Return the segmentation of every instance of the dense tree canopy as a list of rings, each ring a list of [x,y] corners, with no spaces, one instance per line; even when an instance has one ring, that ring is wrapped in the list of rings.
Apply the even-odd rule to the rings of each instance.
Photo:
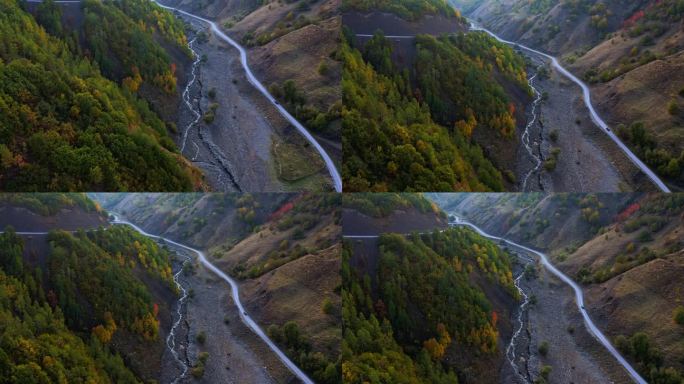
[[[186,49],[186,40],[181,21],[173,17],[171,13],[161,10],[150,1],[140,0],[128,0],[124,2],[103,2],[95,0],[87,0],[83,2],[84,20],[82,35],[89,52],[98,63],[102,71],[108,78],[120,81],[133,92],[137,91],[141,81],[147,82],[172,95],[176,92],[175,64],[171,62],[170,57],[155,39],[154,30],[158,30],[168,40],[182,49]]]
[[[134,383],[142,382],[126,367],[123,359],[100,341],[95,332],[76,332],[66,326],[74,320],[66,319],[60,302],[55,301],[54,290],[43,290],[46,283],[41,268],[24,263],[22,257],[24,246],[21,238],[9,227],[4,234],[0,234],[0,246],[3,251],[0,260],[0,330],[0,383],[49,383],[53,382]],[[111,317],[105,313],[104,317],[110,319],[109,329],[112,330]],[[111,299],[115,292],[109,292],[105,299]],[[84,271],[80,277],[93,271]]]
[[[416,41],[418,53],[414,63],[410,68],[400,69],[392,61],[392,45],[379,31],[360,51],[347,46],[342,47],[345,61],[342,84],[345,110],[343,116],[343,149],[344,161],[342,172],[346,189],[350,191],[483,191],[504,189],[502,174],[471,139],[474,129],[480,130],[513,141],[516,123],[514,116],[515,108],[496,79],[500,77],[528,92],[523,60],[509,48],[482,34],[468,34],[437,39],[429,36],[419,36]]]
[[[379,256],[377,271],[365,275],[351,266],[352,244],[346,243],[343,255],[343,318],[345,329],[343,344],[343,380],[350,383],[457,383],[455,371],[464,368],[457,362],[444,360],[448,350],[456,348],[475,354],[489,355],[495,352],[498,346],[497,314],[482,290],[472,282],[472,274],[484,275],[491,284],[497,285],[516,297],[509,256],[494,243],[481,237],[472,231],[460,228],[430,234],[406,236],[396,234],[384,235],[378,240]]]
[[[343,0],[342,5],[344,9],[351,9],[363,11],[377,10],[385,12],[390,12],[408,20],[415,20],[426,14],[440,14],[449,17],[460,17],[460,13],[453,8],[446,0]]]
[[[0,67],[0,188],[7,190],[40,191],[55,190],[188,190],[193,188],[192,169],[177,155],[173,141],[168,137],[165,125],[143,100],[102,76],[92,62],[73,53],[64,41],[50,35],[12,0],[0,0]]]
[[[524,59],[507,46],[497,42],[487,35],[479,33],[468,33],[449,37],[445,36],[438,39],[428,35],[418,36],[417,41],[418,54],[415,65],[415,75],[424,100],[430,107],[433,117],[442,125],[459,129],[465,136],[470,137],[475,129],[484,129],[491,135],[499,135],[512,140],[516,128],[514,112],[515,108],[501,84],[494,79],[495,74],[500,74],[522,90],[528,90]]]

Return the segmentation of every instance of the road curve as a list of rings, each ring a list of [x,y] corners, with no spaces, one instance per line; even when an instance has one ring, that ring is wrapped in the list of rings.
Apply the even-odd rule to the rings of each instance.
[[[486,33],[503,43],[519,47],[523,49],[551,60],[553,66],[561,72],[565,76],[578,85],[583,90],[583,100],[590,113],[593,122],[602,129],[603,132],[609,136],[627,156],[662,192],[671,193],[669,187],[637,156],[628,148],[610,128],[600,116],[595,109],[591,101],[591,91],[587,85],[561,65],[555,57],[529,47],[510,41],[501,38],[486,28],[477,25],[470,19],[471,31],[481,31]],[[401,36],[384,36],[390,39],[414,39],[416,35],[403,35]],[[374,35],[362,34],[357,34],[358,37],[371,37]]]
[[[475,225],[460,218],[450,213],[456,220],[449,225],[465,226],[472,229],[482,236],[493,240],[502,241],[509,245],[533,254],[539,257],[543,265],[550,271],[573,289],[575,293],[576,303],[579,310],[582,315],[588,330],[610,353],[632,378],[637,384],[648,384],[632,366],[619,352],[593,322],[585,308],[584,301],[583,292],[580,286],[566,275],[559,270],[550,262],[545,254],[501,237],[494,236],[485,232]],[[343,238],[358,239],[367,239],[378,238],[380,235],[344,235]]]
[[[334,188],[338,192],[342,192],[342,181],[339,173],[334,163],[325,150],[303,125],[286,110],[268,91],[263,85],[254,75],[249,65],[246,50],[239,44],[222,32],[214,22],[199,16],[190,13],[180,9],[164,5],[155,0],[151,0],[162,8],[169,10],[178,12],[189,17],[202,21],[210,25],[212,31],[220,38],[231,45],[239,51],[241,59],[242,66],[250,82],[280,113],[287,121],[295,127],[298,131],[316,150],[325,162],[328,171],[332,179]],[[80,3],[80,0],[56,0],[55,3]],[[40,3],[44,0],[26,0],[27,2],[36,3]]]
[[[588,86],[581,80],[561,65],[556,57],[547,54],[529,47],[510,41],[501,38],[486,28],[477,25],[471,20],[471,30],[476,31],[482,31],[488,34],[503,43],[519,47],[524,50],[541,56],[551,60],[553,66],[566,77],[579,86],[583,92],[583,100],[590,113],[593,122],[602,129],[603,132],[609,136],[627,156],[642,172],[646,174],[649,178],[662,192],[671,193],[669,187],[637,156],[624,144],[599,115],[592,104],[591,97],[591,92]]]
[[[155,0],[151,0],[164,9],[172,10],[187,16],[201,21],[210,25],[212,31],[220,38],[234,47],[240,52],[241,62],[243,68],[250,82],[272,105],[276,107],[282,116],[299,131],[299,132],[317,151],[324,160],[327,169],[332,179],[334,187],[337,192],[342,192],[342,183],[340,175],[334,163],[322,146],[318,142],[301,123],[297,120],[273,97],[263,85],[254,75],[249,66],[246,50],[240,45],[220,30],[216,24],[212,21],[177,8],[164,5]]]
[[[178,247],[195,253],[202,264],[216,274],[230,285],[233,299],[239,311],[239,315],[243,323],[265,342],[269,348],[273,351],[287,368],[305,384],[315,384],[310,378],[280,350],[278,346],[266,335],[258,324],[249,317],[240,300],[239,293],[239,286],[234,280],[207,260],[205,253],[201,251],[158,235],[154,235],[146,232],[136,225],[124,219],[122,219],[114,213],[110,212],[114,219],[111,223],[119,225],[128,225],[143,235],[155,239],[161,240]],[[27,236],[38,235],[48,235],[50,232],[40,232],[16,231],[15,234]],[[73,233],[78,231],[63,231]],[[5,231],[0,231],[1,235]]]
[[[482,236],[491,239],[504,242],[509,245],[533,254],[539,257],[544,267],[574,289],[577,306],[584,319],[585,324],[590,332],[611,354],[628,373],[637,384],[647,384],[647,382],[617,350],[603,333],[598,328],[592,320],[585,308],[584,301],[583,292],[580,286],[566,275],[559,270],[550,262],[545,254],[501,237],[491,235],[485,232],[475,225],[455,216],[456,220],[453,224],[460,226],[468,226]]]
[[[208,261],[204,252],[161,236],[148,233],[136,225],[110,212],[114,218],[113,224],[128,225],[143,235],[151,238],[163,240],[165,242],[189,251],[195,253],[202,264],[230,285],[233,299],[238,309],[241,320],[246,325],[273,351],[287,368],[305,384],[315,384],[297,365],[293,363],[265,333],[261,328],[247,313],[240,300],[238,283],[221,270]]]

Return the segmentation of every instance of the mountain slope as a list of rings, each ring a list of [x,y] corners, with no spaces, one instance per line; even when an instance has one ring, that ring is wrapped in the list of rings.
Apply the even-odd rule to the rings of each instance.
[[[338,9],[340,0],[327,0],[315,1],[301,0],[278,2],[223,0],[197,1],[175,0],[167,3],[213,20],[229,35],[248,49],[250,64],[258,77],[269,90],[291,113],[320,139],[322,144],[336,162],[340,162],[340,86],[341,62],[336,54],[339,36],[340,22]]]
[[[595,102],[600,112],[630,146],[648,165],[673,184],[681,188],[684,176],[682,139],[684,122],[681,112],[684,100],[680,94],[684,86],[684,79],[681,75],[683,64],[684,36],[681,19],[684,14],[684,4],[678,0],[626,0],[607,2],[595,0],[574,2],[566,1],[531,1],[507,0],[503,1],[454,1],[466,9],[469,17],[479,20],[505,38],[550,52],[561,57],[574,73],[592,84]]]
[[[468,27],[458,13],[439,0],[434,5],[429,2],[408,2],[413,13],[406,15],[398,9],[386,9],[375,3],[348,4],[343,20],[345,27],[345,66],[342,83],[345,112],[343,121],[344,161],[342,171],[348,190],[353,191],[499,191],[511,188],[516,184],[516,166],[518,133],[530,95],[523,59],[510,48],[482,34],[464,33]],[[440,4],[450,11],[445,14]],[[399,16],[382,12],[396,12]]]
[[[431,195],[447,212],[452,212],[476,223],[489,232],[549,252],[554,263],[565,273],[584,285],[587,307],[600,327],[633,363],[648,381],[680,382],[683,369],[682,363],[681,326],[676,323],[674,316],[681,301],[682,283],[681,279],[684,243],[681,234],[684,227],[684,197],[680,195],[650,194],[621,194],[571,195],[463,195],[456,197],[445,195]]]
[[[239,281],[241,300],[249,312],[300,368],[305,370],[317,382],[334,384],[339,382],[340,375],[339,348],[341,333],[339,306],[340,231],[341,227],[339,214],[340,196],[336,194],[138,194],[120,195],[99,194],[93,195],[105,208],[122,215],[146,230],[204,250],[213,264]],[[196,305],[214,305],[198,300]],[[196,284],[195,290],[207,289]],[[190,270],[201,268],[195,264]]]
[[[178,155],[172,141],[168,137],[165,124],[151,111],[147,104],[104,77],[90,60],[75,55],[64,41],[47,34],[36,22],[13,1],[3,0],[0,4],[2,11],[0,26],[6,43],[0,49],[0,75],[2,79],[0,89],[0,152],[2,159],[1,185],[4,190],[188,190],[198,188],[200,184],[198,172]]]
[[[345,205],[345,228],[350,225],[350,236],[379,234],[378,238],[350,238],[345,241],[343,255],[343,319],[345,327],[343,347],[343,377],[345,382],[356,383],[368,382],[373,383],[389,382],[416,383],[492,382],[498,378],[498,370],[504,364],[502,344],[511,334],[510,314],[518,297],[513,285],[510,255],[495,244],[466,229],[436,230],[444,227],[442,214],[420,195],[373,194],[353,196]],[[366,201],[383,206],[382,215],[364,216],[358,209],[368,213]],[[395,222],[393,229],[387,228],[378,232],[373,222],[381,222],[386,217]],[[415,228],[416,218],[422,216],[428,221],[433,216],[433,227]],[[423,234],[393,234],[388,231],[406,231],[421,230]]]
[[[10,229],[0,237],[4,252],[0,260],[0,279],[2,283],[3,320],[1,355],[4,382],[21,382],[31,377],[39,382],[70,381],[122,382],[133,383],[159,379],[162,355],[165,348],[164,337],[170,327],[171,319],[170,308],[176,299],[175,287],[171,279],[171,255],[154,242],[124,227],[92,230],[103,223],[101,211],[92,203],[81,196],[40,195],[36,197],[2,199],[2,210],[8,215],[5,224],[31,231],[51,231],[48,235],[18,236]],[[62,231],[78,227],[80,231],[74,234]]]

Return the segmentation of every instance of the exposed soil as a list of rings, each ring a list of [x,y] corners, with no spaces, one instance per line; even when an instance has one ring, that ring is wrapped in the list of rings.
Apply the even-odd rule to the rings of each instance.
[[[439,35],[447,33],[464,32],[465,28],[458,19],[445,17],[440,15],[426,15],[418,22],[404,20],[397,16],[390,13],[376,12],[365,13],[353,11],[344,14],[342,18],[343,25],[348,28],[356,34],[362,34],[371,35],[379,30],[383,31],[385,35],[407,35],[426,34]]]
[[[337,313],[341,305],[341,298],[335,291],[341,283],[339,272],[341,265],[341,247],[339,243],[327,250],[301,257],[255,279],[244,281],[241,295],[250,314],[266,329],[271,323],[281,326],[289,321],[295,321],[304,334],[309,338],[314,351],[323,353],[333,362],[339,354],[342,329]],[[335,309],[329,314],[323,313],[324,299],[329,299]]]
[[[180,383],[293,383],[297,382],[292,375],[271,350],[250,330],[242,323],[230,293],[229,286],[203,267],[194,262],[194,272],[183,274],[181,281],[191,292],[184,313],[185,319],[177,338],[183,345],[180,350],[191,366],[197,365],[200,352],[208,352],[209,356],[204,367],[204,374],[201,379],[195,379],[190,372]],[[162,382],[171,382],[180,372],[168,348],[164,356],[165,367]],[[206,340],[201,344],[197,339],[197,335],[201,332],[206,333]]]
[[[382,233],[400,233],[404,234],[416,231],[429,231],[440,228],[447,228],[446,220],[443,220],[433,213],[425,214],[419,212],[412,208],[408,210],[396,210],[390,215],[384,218],[376,218],[370,217],[361,213],[356,210],[346,209],[343,210],[343,236],[353,236],[358,235],[369,236],[378,235]]]
[[[210,33],[206,24],[186,16],[177,14],[197,32],[203,32],[209,36],[208,42],[195,44],[197,54],[205,59],[200,63],[198,80],[191,89],[192,106],[204,116],[213,108],[215,112],[213,122],[202,119],[189,130],[183,154],[201,168],[206,175],[208,184],[215,190],[226,191],[270,191],[275,192],[293,190],[332,190],[330,178],[325,167],[311,167],[293,181],[281,174],[281,161],[291,162],[294,155],[298,161],[314,165],[321,157],[312,147],[261,93],[249,83],[240,62],[239,52],[227,43]],[[178,120],[179,146],[183,147],[183,132],[196,117],[180,99],[180,116]],[[248,52],[248,60],[258,78],[262,78],[269,67],[261,65],[265,57],[263,53]],[[274,155],[274,147],[282,148],[284,143],[291,149],[286,157]],[[341,151],[333,139],[331,143],[320,143],[334,154]],[[278,58],[276,67],[274,59],[268,64],[279,70],[285,67],[285,59]],[[206,10],[199,11],[188,5],[187,10],[203,15]],[[214,98],[208,95],[213,88]],[[195,32],[189,32],[191,39]],[[214,15],[204,16],[213,19]],[[271,83],[263,82],[267,87]]]
[[[628,126],[636,122],[643,122],[647,132],[657,143],[659,148],[666,149],[676,157],[682,148],[681,143],[684,135],[682,115],[670,115],[667,110],[670,101],[683,105],[677,94],[684,84],[684,79],[676,74],[681,73],[684,60],[684,24],[672,22],[648,47],[641,43],[644,36],[631,37],[622,23],[637,11],[644,9],[644,1],[625,1],[618,6],[609,5],[607,31],[614,32],[605,36],[593,27],[589,13],[570,14],[571,10],[560,3],[540,12],[530,11],[529,5],[519,1],[506,0],[482,2],[476,6],[470,8],[470,17],[479,21],[508,40],[516,41],[558,56],[573,73],[581,78],[591,69],[599,73],[608,70],[615,70],[628,65],[637,67],[607,82],[590,85],[594,105],[604,120],[615,130],[621,123]],[[602,149],[606,158],[626,185],[621,182],[619,190],[655,191],[655,186],[633,166],[617,146],[607,140],[603,143],[593,140],[595,145]],[[659,56],[656,60],[644,64],[638,63],[647,51]],[[673,180],[665,180],[673,190],[681,190],[682,185],[673,185]],[[547,183],[554,184],[555,180],[547,178]],[[603,191],[606,189],[590,189],[585,191]],[[561,189],[565,191],[573,191],[577,189]],[[585,162],[593,159],[580,160]]]
[[[58,229],[69,231],[80,229],[93,229],[98,227],[107,225],[107,221],[101,214],[96,212],[88,213],[77,208],[71,209],[63,209],[55,215],[49,216],[42,216],[22,207],[10,206],[0,206],[0,230],[4,230],[5,227],[9,225],[13,227],[15,231],[36,232],[46,232],[51,230]]]
[[[598,192],[612,192],[633,188],[638,171],[621,152],[615,154],[623,158],[624,165],[620,168],[605,152],[615,146],[592,122],[588,111],[581,100],[581,89],[553,69],[548,78],[536,78],[535,87],[545,96],[538,110],[539,114],[537,121],[531,128],[531,143],[543,160],[551,159],[552,148],[560,148],[560,153],[555,170],[549,172],[542,167],[528,179],[527,191],[541,191],[552,192],[556,191],[571,192],[589,191]],[[524,146],[520,146],[518,153],[518,179],[521,181],[534,165]],[[554,142],[550,137],[553,131],[557,131],[558,139]],[[535,65],[542,64],[538,59],[532,58]]]
[[[539,377],[542,366],[547,365],[552,367],[548,382],[567,383],[629,383],[630,379],[611,358],[602,358],[606,353],[587,331],[574,300],[574,294],[571,288],[543,269],[537,278],[522,278],[521,287],[533,299],[525,314],[523,331],[516,345],[517,364],[529,383]],[[513,383],[521,381],[515,375],[511,365],[507,363],[501,371],[501,382]],[[539,347],[543,342],[547,342],[549,346],[547,356],[540,354]]]
[[[278,140],[275,130],[255,100],[256,92],[248,82],[240,65],[238,52],[210,34],[208,42],[195,44],[194,48],[199,56],[207,58],[200,63],[198,79],[190,91],[191,103],[204,116],[210,109],[210,104],[216,103],[215,117],[212,123],[207,123],[202,119],[187,132],[184,154],[204,171],[208,182],[213,189],[223,191],[280,191],[284,188],[275,175],[271,153],[271,146],[274,140]],[[181,142],[186,128],[196,118],[181,101],[181,109],[178,125]],[[186,17],[185,21],[198,30],[207,33],[207,29],[205,24]],[[213,88],[216,95],[212,100],[208,95]]]

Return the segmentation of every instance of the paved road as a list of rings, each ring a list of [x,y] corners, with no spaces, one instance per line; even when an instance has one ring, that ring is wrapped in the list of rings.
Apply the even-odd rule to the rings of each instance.
[[[240,52],[241,59],[241,63],[250,83],[266,97],[278,110],[284,118],[298,130],[317,151],[323,159],[333,182],[334,187],[337,192],[342,192],[342,183],[340,175],[334,163],[322,146],[318,142],[299,121],[294,118],[268,91],[258,79],[254,75],[249,65],[246,50],[223,32],[218,27],[214,22],[207,19],[190,13],[180,9],[164,5],[154,0],[160,7],[171,10],[206,23],[210,25],[211,29],[218,37],[231,45]]]
[[[555,57],[529,47],[510,41],[501,38],[489,30],[471,21],[471,31],[481,31],[486,33],[503,43],[515,46],[527,51],[541,56],[551,61],[553,66],[566,77],[579,86],[583,92],[583,100],[590,113],[593,122],[602,129],[603,132],[608,135],[611,140],[615,142],[618,146],[626,155],[662,192],[671,193],[669,187],[637,156],[626,146],[600,116],[593,105],[591,99],[591,91],[587,85],[561,65]],[[414,39],[416,35],[408,35],[398,36],[384,36],[390,39]],[[371,37],[374,35],[361,34],[357,34],[358,37]]]
[[[151,238],[158,239],[175,246],[195,253],[202,264],[230,285],[233,299],[239,311],[239,315],[243,323],[249,328],[267,344],[270,349],[274,352],[287,368],[305,384],[315,384],[297,365],[293,363],[265,333],[261,328],[247,313],[240,300],[238,283],[218,268],[208,261],[204,252],[161,236],[151,234],[146,232],[136,225],[110,212],[116,219],[111,223],[119,225],[128,225],[143,235]],[[38,235],[46,235],[50,232],[39,232],[21,231],[23,232],[14,232],[19,235],[29,236]],[[72,233],[77,231],[67,231]],[[5,233],[1,230],[0,233]]]
[[[484,237],[501,242],[537,256],[544,266],[548,270],[567,284],[574,290],[577,307],[582,315],[588,330],[608,351],[628,373],[637,384],[648,384],[624,357],[620,353],[594,323],[591,318],[585,307],[583,292],[580,286],[566,275],[559,270],[550,262],[545,254],[514,242],[506,239],[488,234],[475,225],[460,218],[456,217],[456,221],[449,224],[463,226],[469,227]],[[345,235],[344,238],[357,239],[368,239],[380,237],[378,235]]]
[[[233,299],[238,309],[240,317],[243,323],[255,333],[273,351],[287,368],[305,384],[315,384],[297,365],[293,363],[265,333],[257,323],[249,316],[240,300],[239,287],[236,281],[235,281],[221,270],[208,261],[204,252],[161,236],[148,233],[136,225],[112,213],[115,218],[113,224],[128,225],[143,235],[151,238],[158,239],[175,246],[195,253],[202,264],[230,285]]]
[[[246,50],[223,32],[218,27],[214,22],[207,19],[182,10],[177,8],[164,5],[155,0],[151,0],[164,9],[171,10],[206,23],[210,26],[212,31],[221,39],[228,43],[238,50],[240,54],[242,66],[251,84],[273,105],[288,122],[294,126],[297,130],[316,150],[325,162],[328,171],[332,179],[334,188],[338,192],[342,192],[342,181],[339,173],[334,163],[325,150],[303,125],[286,110],[268,91],[258,79],[254,75],[248,63],[248,59]],[[78,3],[81,1],[75,0],[59,0],[54,3]],[[41,3],[43,0],[27,0],[27,2],[37,3]]]
[[[642,172],[646,174],[653,183],[663,192],[671,193],[670,189],[661,179],[626,146],[598,114],[591,101],[591,92],[588,86],[581,80],[561,65],[557,58],[529,47],[510,41],[501,38],[492,32],[485,28],[477,25],[471,20],[471,30],[476,31],[483,31],[503,43],[515,46],[527,51],[541,56],[551,61],[553,66],[566,77],[579,86],[583,92],[583,100],[590,113],[592,119],[595,124],[601,128],[603,132],[609,136],[627,156]]]
[[[574,289],[577,306],[584,319],[586,325],[591,334],[603,345],[618,362],[627,371],[634,381],[640,384],[647,384],[646,380],[641,377],[640,375],[612,344],[607,337],[603,334],[592,320],[585,307],[583,292],[580,286],[566,275],[556,268],[549,260],[545,254],[514,242],[506,239],[488,234],[475,225],[457,217],[455,225],[470,227],[482,236],[493,240],[502,241],[511,246],[533,254],[539,257],[544,267]]]

